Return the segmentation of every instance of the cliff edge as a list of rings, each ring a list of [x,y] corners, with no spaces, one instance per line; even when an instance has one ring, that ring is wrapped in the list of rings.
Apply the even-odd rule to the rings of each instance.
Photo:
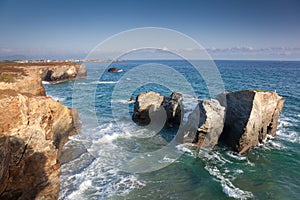
[[[27,66],[6,66],[0,64],[0,163],[0,199],[57,199],[60,186],[60,165],[59,158],[61,153],[62,147],[66,142],[69,136],[76,133],[80,127],[76,110],[70,109],[49,97],[45,97],[45,91],[43,87],[40,71],[44,66]]]

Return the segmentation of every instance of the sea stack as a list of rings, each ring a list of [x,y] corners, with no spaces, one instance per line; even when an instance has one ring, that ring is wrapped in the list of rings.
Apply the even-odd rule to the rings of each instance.
[[[275,92],[252,90],[242,90],[244,91],[230,92],[225,92],[224,94],[220,94],[217,98],[220,102],[220,104],[226,108],[226,114],[224,128],[220,138],[221,142],[231,147],[239,153],[245,153],[250,147],[255,146],[262,142],[266,137],[268,135],[275,136],[280,113],[283,107],[284,99]]]

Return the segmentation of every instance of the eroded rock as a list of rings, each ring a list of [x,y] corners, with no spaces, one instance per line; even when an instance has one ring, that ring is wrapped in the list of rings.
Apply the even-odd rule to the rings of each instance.
[[[137,96],[134,108],[134,112],[132,117],[133,121],[140,125],[148,125],[152,121],[156,120],[165,121],[167,125],[179,125],[183,116],[181,115],[183,109],[182,105],[183,95],[179,93],[174,92],[168,97],[163,96],[158,93],[150,91],[152,92],[142,93]]]
[[[225,108],[220,105],[218,101],[213,99],[207,100],[201,100],[198,105],[193,112],[189,115],[188,120],[183,129],[183,143],[193,143],[201,147],[213,147],[218,144],[218,141],[223,129],[223,126],[225,118]]]
[[[234,92],[227,92],[218,96],[217,98],[222,105],[226,107],[226,117],[223,132],[220,137],[220,141],[236,150],[240,153],[246,152],[250,147],[255,146],[263,141],[268,134],[274,136],[275,136],[280,113],[284,103],[284,99],[275,92],[247,90]]]

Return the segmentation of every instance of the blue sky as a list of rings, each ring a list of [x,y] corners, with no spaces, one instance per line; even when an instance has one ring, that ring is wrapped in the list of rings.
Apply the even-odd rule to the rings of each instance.
[[[254,0],[250,1],[234,0],[208,0],[204,1],[182,0],[162,0],[158,1],[154,0],[93,1],[51,0],[0,0],[0,59],[23,55],[26,58],[84,58],[96,45],[112,35],[130,29],[144,27],[162,27],[176,30],[190,36],[207,49],[208,53],[215,59],[253,59],[276,60],[300,60],[300,1],[296,0]]]

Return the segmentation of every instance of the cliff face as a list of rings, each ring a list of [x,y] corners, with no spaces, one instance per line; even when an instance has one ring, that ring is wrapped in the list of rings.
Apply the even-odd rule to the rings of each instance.
[[[77,114],[75,110],[71,110],[60,103],[44,95],[44,90],[39,73],[34,73],[28,69],[23,71],[12,67],[10,72],[8,69],[5,73],[13,75],[10,81],[2,80],[0,94],[0,192],[0,199],[57,199],[60,185],[59,183],[60,167],[59,159],[63,145],[68,140],[68,136],[74,134],[78,131],[79,126]],[[31,85],[38,85],[42,87],[31,87]],[[14,88],[15,84],[19,86]]]

